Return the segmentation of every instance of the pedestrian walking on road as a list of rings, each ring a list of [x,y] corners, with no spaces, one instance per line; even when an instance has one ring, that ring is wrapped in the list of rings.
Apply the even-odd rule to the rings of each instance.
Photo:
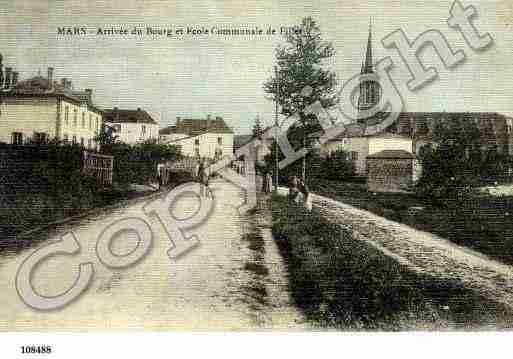
[[[302,194],[303,200],[303,204],[305,208],[308,212],[311,212],[312,208],[312,202],[311,195],[309,191],[308,187],[303,180],[299,180],[298,184],[298,188],[299,190]]]
[[[271,193],[273,184],[272,181],[272,176],[270,172],[266,172],[266,173],[263,179],[264,185],[263,192],[266,193]]]

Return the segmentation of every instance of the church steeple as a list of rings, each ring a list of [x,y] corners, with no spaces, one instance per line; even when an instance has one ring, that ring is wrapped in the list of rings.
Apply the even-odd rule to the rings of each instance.
[[[367,46],[365,59],[364,66],[362,70],[362,74],[365,73],[374,73],[373,68],[372,47],[372,25],[370,22],[369,26],[369,30]]]
[[[381,94],[381,88],[378,82],[370,80],[360,82],[360,91],[358,101],[358,110],[363,111],[371,109],[375,107],[380,102]],[[365,57],[364,61],[362,62],[362,66],[361,75],[374,73],[373,61],[372,42],[372,26],[370,22],[369,27],[369,31]],[[359,122],[365,122],[365,119],[362,119],[359,115]]]

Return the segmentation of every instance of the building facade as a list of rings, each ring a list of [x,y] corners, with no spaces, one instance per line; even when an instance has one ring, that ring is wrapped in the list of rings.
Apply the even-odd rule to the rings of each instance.
[[[114,135],[117,136],[118,141],[133,145],[134,144],[151,140],[158,141],[159,137],[159,125],[146,111],[139,108],[135,110],[119,109],[117,107],[103,111],[105,124],[114,131]]]
[[[99,149],[95,139],[101,128],[103,120],[103,113],[93,102],[91,89],[80,91],[74,91],[70,80],[62,79],[60,83],[53,80],[53,68],[48,68],[48,77],[37,76],[18,83],[5,83],[0,106],[0,141],[5,143],[24,144],[31,142],[44,142],[54,139],[79,144],[88,149]]]
[[[191,157],[214,159],[218,159],[233,155],[234,134],[232,130],[226,123],[222,117],[211,118],[209,114],[206,119],[184,119],[177,117],[176,124],[160,130],[160,142],[179,146],[183,155]]]

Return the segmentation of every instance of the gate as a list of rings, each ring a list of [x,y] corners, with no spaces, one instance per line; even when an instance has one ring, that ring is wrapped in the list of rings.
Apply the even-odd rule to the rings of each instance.
[[[103,155],[86,151],[83,151],[83,173],[84,173],[93,177],[103,186],[108,186],[112,185],[113,179],[113,168],[114,158],[113,156]]]

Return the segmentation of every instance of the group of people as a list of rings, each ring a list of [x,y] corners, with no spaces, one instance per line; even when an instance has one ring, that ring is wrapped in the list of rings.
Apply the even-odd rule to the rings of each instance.
[[[308,212],[312,210],[312,201],[309,189],[304,181],[296,176],[291,177],[288,197],[290,201],[296,204],[302,204]],[[200,195],[206,197],[212,197],[212,193],[209,184],[210,177],[209,170],[204,160],[198,162],[195,168],[195,176],[200,185]],[[266,172],[263,177],[262,186],[262,193],[271,193],[273,189],[273,180],[271,172]]]

